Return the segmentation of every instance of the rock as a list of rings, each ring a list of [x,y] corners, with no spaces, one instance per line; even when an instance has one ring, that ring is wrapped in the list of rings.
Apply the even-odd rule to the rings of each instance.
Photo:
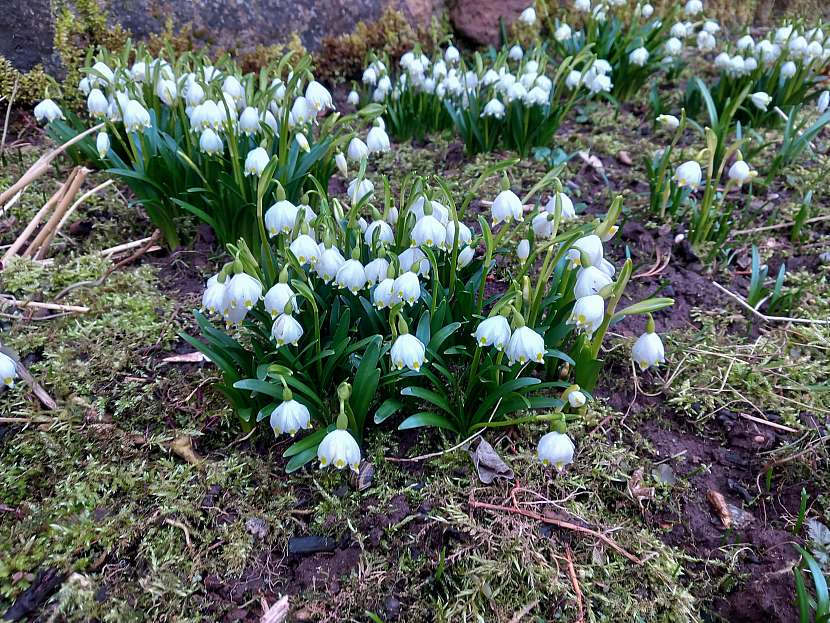
[[[497,45],[499,41],[499,18],[503,18],[507,26],[517,19],[523,10],[533,4],[528,0],[456,0],[450,10],[450,19],[457,32],[462,36],[479,45]]]
[[[288,552],[289,556],[303,556],[317,553],[334,551],[337,547],[337,542],[333,539],[327,537],[311,536],[293,537],[289,539],[288,546]]]
[[[52,54],[55,17],[49,0],[3,0],[3,10],[0,14],[0,55],[10,60],[18,70],[27,71],[39,63],[48,61]]]

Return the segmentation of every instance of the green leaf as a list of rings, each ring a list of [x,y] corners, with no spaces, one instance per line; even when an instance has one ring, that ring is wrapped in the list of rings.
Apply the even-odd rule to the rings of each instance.
[[[234,388],[242,390],[248,390],[278,398],[282,397],[283,390],[282,386],[257,379],[245,379],[237,381],[233,385]]]
[[[374,424],[380,424],[393,415],[404,405],[401,401],[394,398],[389,398],[381,404],[379,408],[375,411],[374,420]]]
[[[438,353],[441,346],[447,338],[455,332],[461,326],[461,322],[454,322],[447,325],[433,335],[427,346],[427,349],[433,352]]]
[[[328,432],[335,429],[334,423],[326,427],[328,428],[317,430],[291,445],[283,453],[282,457],[288,458],[296,455],[310,448],[316,448]]]
[[[286,473],[291,473],[300,469],[313,460],[317,454],[317,447],[319,443],[294,455],[291,458],[286,465],[285,469]]]
[[[356,423],[359,429],[358,434],[362,435],[369,407],[375,396],[380,378],[380,372],[378,365],[380,351],[379,347],[380,335],[375,342],[369,345],[363,355],[354,378],[352,393],[349,402],[355,417]]]
[[[405,387],[401,391],[401,395],[416,397],[431,403],[454,417],[456,413],[449,403],[446,397],[434,391],[424,388],[416,386]]]
[[[406,418],[399,426],[397,430],[405,430],[423,427],[439,427],[458,432],[455,426],[451,421],[444,417],[435,413],[429,412],[420,412]]]

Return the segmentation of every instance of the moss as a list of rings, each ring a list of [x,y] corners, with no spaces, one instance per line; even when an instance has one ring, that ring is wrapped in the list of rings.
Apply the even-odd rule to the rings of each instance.
[[[30,106],[44,98],[47,92],[58,90],[50,76],[44,70],[43,66],[39,64],[27,72],[19,72],[8,59],[0,55],[0,98],[6,98],[5,102],[11,100],[14,92],[14,103],[19,106]],[[15,94],[15,84],[18,88]]]

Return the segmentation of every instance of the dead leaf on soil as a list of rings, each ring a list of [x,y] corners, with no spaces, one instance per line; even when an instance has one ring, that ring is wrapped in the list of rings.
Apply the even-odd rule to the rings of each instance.
[[[170,449],[178,456],[187,462],[193,465],[200,465],[203,460],[192,448],[192,438],[186,435],[182,435],[173,440],[169,445]]]
[[[640,467],[632,475],[628,482],[627,488],[629,494],[638,504],[641,510],[643,510],[643,501],[655,498],[655,491],[654,487],[648,487],[644,485],[644,470]]]
[[[289,603],[288,596],[286,595],[269,607],[265,598],[261,598],[261,603],[264,613],[260,619],[260,623],[280,623],[285,620],[289,612]]]
[[[581,159],[593,169],[600,173],[604,173],[604,165],[600,159],[596,155],[591,155],[589,151],[579,151],[578,154]]]
[[[619,162],[627,166],[632,166],[633,162],[631,157],[628,151],[622,150],[617,153],[617,158]]]
[[[205,355],[198,351],[194,352],[169,356],[162,359],[162,363],[200,363],[208,361]]]
[[[726,501],[725,497],[720,492],[710,489],[707,493],[707,499],[714,508],[720,519],[722,524],[725,528],[732,528],[741,529],[751,525],[754,521],[754,516],[750,513]]]
[[[475,451],[469,453],[482,483],[487,484],[491,484],[495,478],[502,478],[512,480],[514,477],[514,472],[500,457],[489,443],[485,439],[481,438]]]

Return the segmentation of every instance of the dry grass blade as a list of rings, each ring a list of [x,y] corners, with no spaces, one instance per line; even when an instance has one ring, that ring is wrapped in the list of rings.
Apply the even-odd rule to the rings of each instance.
[[[77,194],[86,177],[91,171],[88,169],[81,167],[76,169],[76,173],[72,182],[58,203],[54,211],[47,222],[23,254],[24,257],[33,257],[36,259],[42,259],[57,232],[57,228],[63,217],[66,213],[72,200]]]
[[[771,316],[763,314],[752,306],[744,299],[738,295],[728,290],[716,282],[712,281],[713,285],[718,289],[732,298],[742,306],[750,311],[756,316],[766,322],[787,322],[803,324],[824,325],[830,325],[830,320],[813,319],[805,318],[798,318],[778,316]]]
[[[263,610],[263,614],[260,619],[260,623],[280,623],[285,620],[289,613],[289,597],[286,595],[269,607],[264,598],[262,598],[261,603]]]

